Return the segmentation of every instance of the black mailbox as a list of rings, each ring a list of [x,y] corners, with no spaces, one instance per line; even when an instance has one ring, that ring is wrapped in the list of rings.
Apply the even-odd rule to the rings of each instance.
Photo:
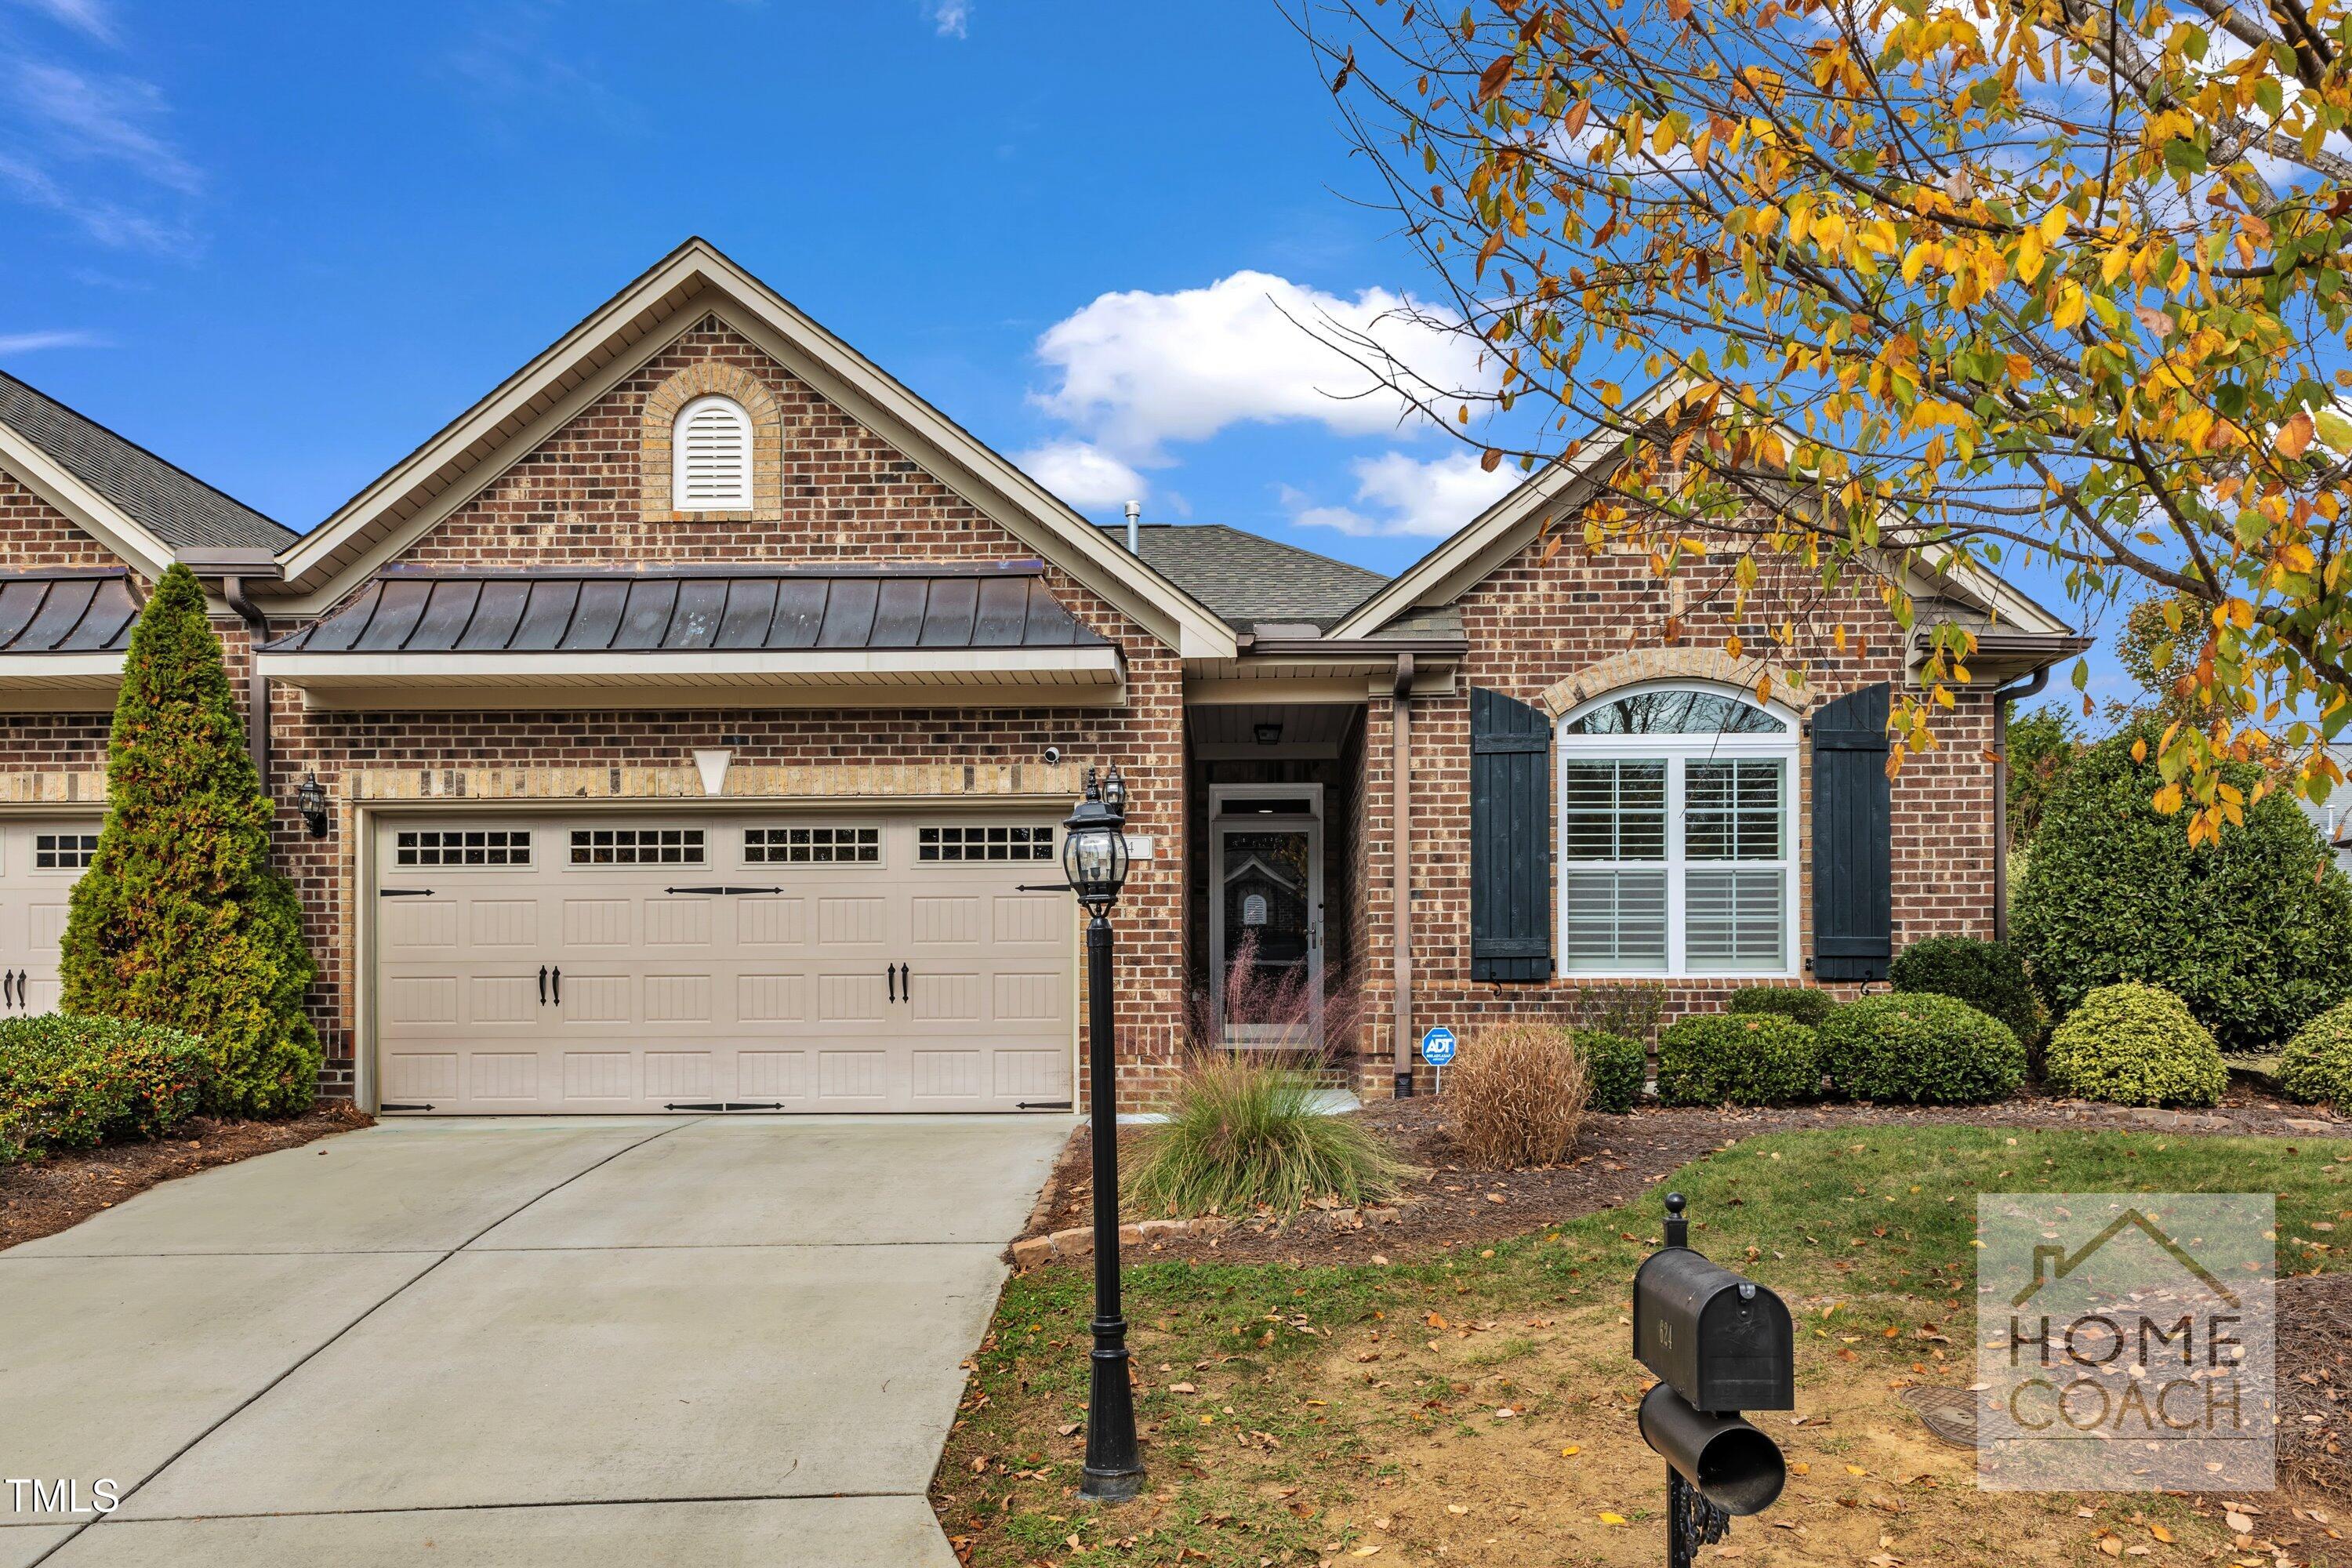
[[[1633,1302],[1634,1357],[1697,1411],[1786,1410],[1795,1408],[1791,1315],[1777,1294],[1687,1249],[1681,1242],[1680,1204],[1670,1197],[1669,1246],[1643,1261],[1635,1276]]]

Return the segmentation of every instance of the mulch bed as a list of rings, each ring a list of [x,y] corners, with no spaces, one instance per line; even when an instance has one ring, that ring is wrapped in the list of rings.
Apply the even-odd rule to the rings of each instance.
[[[1589,1116],[1570,1163],[1537,1170],[1493,1173],[1464,1165],[1446,1137],[1443,1097],[1373,1102],[1358,1114],[1386,1137],[1399,1157],[1431,1173],[1389,1223],[1368,1223],[1359,1229],[1335,1229],[1313,1213],[1286,1226],[1238,1226],[1220,1236],[1160,1237],[1128,1251],[1137,1258],[1349,1263],[1424,1256],[1508,1237],[1631,1201],[1685,1163],[1744,1138],[1784,1130],[1938,1125],[2352,1138],[2352,1121],[2234,1084],[2222,1105],[2210,1111],[2146,1110],[2030,1096],[1984,1107],[1833,1106],[1780,1109],[1644,1108],[1629,1114]],[[1066,1147],[1023,1236],[1039,1236],[1089,1224],[1092,1163],[1088,1131],[1081,1126]],[[1129,1156],[1150,1129],[1121,1129],[1121,1152]]]
[[[61,1231],[158,1183],[373,1124],[374,1118],[346,1104],[319,1108],[302,1116],[281,1121],[191,1120],[168,1138],[150,1142],[110,1145],[89,1151],[54,1153],[0,1169],[0,1249]]]
[[[2280,1281],[2276,1292],[2276,1373],[2282,1425],[2277,1458],[2281,1483],[2305,1490],[2324,1506],[2342,1509],[2352,1502],[2352,1273],[2299,1277]]]

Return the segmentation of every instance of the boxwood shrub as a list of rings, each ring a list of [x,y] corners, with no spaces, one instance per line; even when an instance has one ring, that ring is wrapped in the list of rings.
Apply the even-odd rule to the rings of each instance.
[[[2195,1018],[2179,997],[2155,986],[2128,981],[2091,991],[2053,1033],[2046,1051],[2045,1074],[2050,1088],[2060,1094],[2131,1105],[2214,1105],[2221,1100],[2228,1074],[2212,1033]]]
[[[1647,1073],[1647,1053],[1641,1040],[1595,1028],[1575,1031],[1575,1042],[1587,1059],[1587,1106],[1589,1110],[1615,1113],[1629,1111],[1641,1096]]]
[[[1815,1030],[1778,1014],[1723,1014],[1690,1016],[1668,1027],[1661,1036],[1658,1079],[1661,1100],[1672,1105],[1777,1105],[1819,1098],[1822,1074]]]
[[[2285,1091],[2295,1099],[2331,1103],[2340,1110],[2352,1112],[2352,1001],[2340,1005],[2309,1023],[2289,1042],[2283,1054],[2277,1075]]]
[[[1830,993],[1809,986],[1749,986],[1731,993],[1726,1006],[1730,1013],[1748,1016],[1767,1015],[1782,1016],[1816,1028],[1839,1005]]]
[[[1997,1018],[1950,996],[1922,992],[1871,996],[1842,1005],[1817,1031],[1823,1069],[1833,1090],[1855,1099],[1930,1104],[1976,1104],[2004,1099],[2021,1088],[2026,1069],[2026,1049],[2014,1032]]]
[[[1897,993],[1931,994],[1954,998],[2005,1025],[2018,1039],[2030,1045],[2038,1039],[2046,1026],[2046,1014],[2021,958],[2008,944],[1959,936],[1940,936],[1914,942],[1894,959],[1888,978]]]
[[[84,1149],[107,1142],[159,1137],[195,1112],[212,1069],[205,1044],[193,1036],[156,1025],[54,1014],[0,1020],[0,1138],[17,1157],[57,1150]]]

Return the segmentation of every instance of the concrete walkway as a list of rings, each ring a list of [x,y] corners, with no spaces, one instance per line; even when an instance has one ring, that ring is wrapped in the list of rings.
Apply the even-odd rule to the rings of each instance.
[[[0,1568],[170,1563],[186,1568],[437,1563],[587,1568],[658,1561],[844,1568],[952,1568],[924,1494],[1003,1272],[996,1254],[1021,1226],[1069,1126],[1066,1118],[734,1119],[403,1121],[166,1184],[68,1232],[0,1253]],[[78,1482],[79,1515],[5,1479]],[[121,1506],[101,1518],[87,1510],[97,1481],[114,1481]]]

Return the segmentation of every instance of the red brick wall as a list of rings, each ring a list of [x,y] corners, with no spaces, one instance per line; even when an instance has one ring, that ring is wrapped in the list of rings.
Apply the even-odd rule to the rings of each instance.
[[[1030,556],[1029,548],[720,323],[709,320],[565,426],[404,552],[403,563],[453,567],[758,561],[804,563],[876,561],[954,563]],[[1130,781],[1130,829],[1157,838],[1157,858],[1137,868],[1118,911],[1122,1092],[1138,1096],[1174,1061],[1183,1016],[1186,952],[1180,874],[1186,861],[1181,665],[1171,651],[1074,580],[1049,570],[1052,591],[1083,622],[1120,645],[1128,664],[1129,702],[1122,710],[767,710],[311,713],[291,689],[278,688],[275,786],[281,800],[310,769],[340,801],[355,770],[603,766],[691,767],[693,749],[728,745],[738,765],[1037,763],[1050,742],[1074,762],[1117,761]],[[775,393],[782,413],[782,508],[769,516],[647,515],[639,489],[640,410],[656,387],[688,365],[716,361],[748,370]],[[330,1051],[331,1085],[348,1093],[358,1025],[348,921],[358,865],[348,830],[316,842],[281,815],[282,861],[299,884],[321,973],[312,1005]]]
[[[1608,983],[1587,973],[1539,984],[1475,984],[1470,980],[1469,689],[1483,685],[1534,705],[1549,687],[1630,647],[1659,647],[1670,607],[1680,602],[1686,646],[1715,647],[1732,626],[1715,607],[1725,568],[1684,567],[1679,590],[1655,578],[1644,557],[1563,549],[1548,563],[1533,545],[1463,596],[1460,606],[1470,647],[1455,693],[1412,700],[1412,1033],[1441,1022],[1460,1028],[1518,1016],[1570,1016],[1578,990]],[[1892,788],[1895,945],[1937,932],[1990,936],[1992,924],[1990,707],[1989,688],[1969,694],[1937,721],[1937,749],[1907,758]],[[1370,1006],[1362,1049],[1361,1089],[1385,1093],[1392,1048],[1391,823],[1393,811],[1391,703],[1371,701],[1363,748],[1360,940]],[[1873,595],[1849,593],[1822,605],[1785,662],[1811,661],[1812,700],[1822,703],[1864,685],[1907,680],[1897,627]],[[1811,956],[1810,758],[1801,739],[1798,748],[1801,949]],[[1690,980],[1669,982],[1668,1016],[1717,1006],[1725,994],[1753,980]],[[1767,627],[1738,626],[1748,648],[1768,646]],[[1843,654],[1832,643],[1831,626],[1841,619],[1850,631]]]

